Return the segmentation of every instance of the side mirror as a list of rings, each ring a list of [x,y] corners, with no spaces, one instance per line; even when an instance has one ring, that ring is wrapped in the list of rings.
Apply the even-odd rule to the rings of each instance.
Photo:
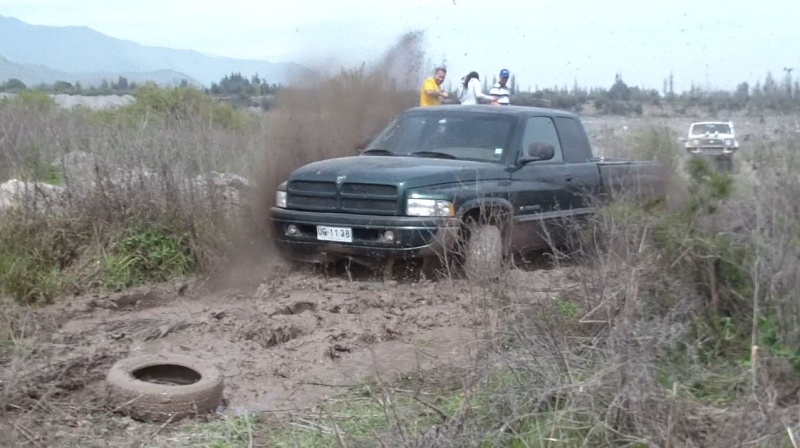
[[[539,141],[535,141],[530,144],[527,149],[527,153],[525,157],[523,157],[521,161],[523,164],[535,161],[550,160],[555,156],[554,146],[550,143]]]

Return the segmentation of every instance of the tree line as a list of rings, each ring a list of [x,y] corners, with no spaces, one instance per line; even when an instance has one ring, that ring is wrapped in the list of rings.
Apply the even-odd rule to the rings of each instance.
[[[558,87],[520,91],[512,83],[512,103],[522,105],[551,107],[581,112],[590,104],[600,113],[625,115],[632,114],[642,115],[644,107],[648,105],[681,114],[692,108],[697,108],[707,113],[714,114],[721,111],[745,111],[750,112],[769,111],[785,113],[800,110],[800,83],[792,78],[791,69],[785,69],[783,78],[778,80],[769,70],[764,78],[752,85],[747,82],[740,82],[734,90],[704,88],[700,86],[694,85],[684,92],[676,93],[674,89],[674,79],[672,75],[664,79],[662,90],[643,88],[626,84],[619,73],[608,88],[601,87],[589,88],[582,87],[575,83],[572,88]]]
[[[575,83],[571,86],[521,89],[514,75],[508,80],[512,103],[517,105],[549,107],[582,113],[589,107],[602,114],[625,115],[642,115],[646,107],[662,108],[667,113],[683,114],[690,109],[698,109],[706,113],[714,114],[721,111],[744,111],[755,113],[762,111],[782,112],[800,111],[800,83],[792,78],[792,69],[786,68],[780,80],[769,71],[764,78],[751,85],[747,82],[740,82],[734,90],[704,88],[693,85],[687,90],[676,94],[674,88],[674,79],[671,74],[663,80],[662,90],[628,85],[618,73],[609,87],[584,87]],[[238,107],[257,107],[266,110],[274,106],[274,96],[283,86],[276,83],[271,83],[255,74],[248,77],[234,71],[200,91]],[[76,95],[132,94],[140,86],[121,76],[114,82],[103,81],[97,86],[84,87],[78,82],[58,81],[52,84],[41,84],[30,87],[18,79],[11,79],[0,83],[0,91],[13,93],[31,90],[47,93],[60,93]],[[488,91],[490,85],[488,79],[484,79],[484,91]],[[189,83],[184,79],[179,85],[187,88]]]
[[[131,94],[140,86],[135,82],[130,82],[125,76],[119,76],[115,82],[104,79],[97,85],[85,87],[79,82],[72,82],[61,80],[51,83],[41,83],[29,86],[18,78],[12,78],[0,83],[0,92],[15,93],[30,90],[46,93],[78,95],[90,95]],[[225,76],[217,82],[212,82],[210,87],[202,89],[206,94],[222,96],[261,96],[274,94],[281,86],[276,83],[271,83],[255,74],[248,78],[239,72],[234,72]],[[184,79],[178,84],[182,87],[189,87],[189,81]]]

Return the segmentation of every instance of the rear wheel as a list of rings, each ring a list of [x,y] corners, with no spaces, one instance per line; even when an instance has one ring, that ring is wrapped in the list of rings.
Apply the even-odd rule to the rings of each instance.
[[[719,162],[719,166],[722,172],[733,173],[734,169],[734,163],[732,157],[723,157]]]

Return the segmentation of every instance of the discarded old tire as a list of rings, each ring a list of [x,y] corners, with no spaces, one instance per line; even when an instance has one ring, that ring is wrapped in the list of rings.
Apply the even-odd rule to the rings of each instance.
[[[155,422],[176,421],[183,418],[212,412],[221,404],[223,392],[223,379],[218,369],[203,361],[184,355],[159,353],[141,355],[120,360],[111,367],[106,377],[109,406],[115,411],[138,420]]]

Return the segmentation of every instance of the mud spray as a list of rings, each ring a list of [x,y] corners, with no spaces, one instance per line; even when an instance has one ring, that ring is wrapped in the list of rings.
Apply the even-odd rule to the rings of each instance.
[[[337,74],[307,79],[295,79],[277,95],[277,106],[267,114],[263,163],[254,193],[250,198],[248,218],[242,226],[232,260],[227,260],[225,268],[217,269],[213,276],[215,287],[254,286],[269,276],[281,271],[280,267],[286,265],[273,246],[268,210],[273,206],[276,188],[294,169],[311,162],[329,158],[357,155],[359,146],[371,138],[395,116],[402,111],[418,104],[419,87],[425,74],[434,68],[427,66],[423,49],[424,32],[416,31],[404,34],[377,61],[354,68],[341,68]]]

